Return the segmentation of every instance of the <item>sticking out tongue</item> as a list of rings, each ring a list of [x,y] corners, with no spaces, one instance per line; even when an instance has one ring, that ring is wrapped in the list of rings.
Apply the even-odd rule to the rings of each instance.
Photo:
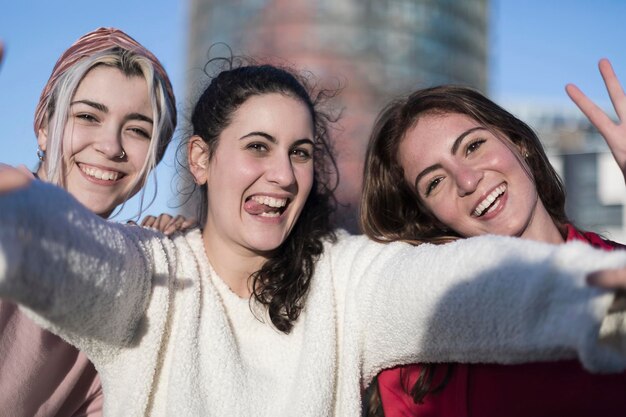
[[[244,205],[244,209],[245,209],[247,213],[254,215],[258,215],[258,214],[270,212],[275,212],[279,209],[263,204],[259,203],[251,199],[246,201]]]

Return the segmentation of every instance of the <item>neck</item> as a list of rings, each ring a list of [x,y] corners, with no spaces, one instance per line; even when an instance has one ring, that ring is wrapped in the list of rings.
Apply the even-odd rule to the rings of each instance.
[[[267,259],[238,245],[230,244],[219,238],[217,233],[205,224],[202,232],[202,236],[207,257],[211,265],[217,274],[228,286],[235,294],[242,298],[249,298],[252,294],[252,281],[250,277],[253,273],[259,270]]]
[[[560,244],[565,242],[565,238],[562,232],[542,205],[539,205],[535,211],[528,225],[520,237],[526,239],[555,244]]]
[[[42,163],[40,163],[37,169],[36,174],[39,179],[43,181],[48,182],[46,171],[44,168],[44,164]]]

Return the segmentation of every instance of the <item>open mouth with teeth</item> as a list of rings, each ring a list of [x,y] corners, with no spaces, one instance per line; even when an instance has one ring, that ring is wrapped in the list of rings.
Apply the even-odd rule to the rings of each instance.
[[[258,215],[262,217],[278,217],[285,211],[289,201],[287,198],[277,198],[266,196],[261,196],[257,195],[248,198],[244,205],[246,212],[253,215]]]
[[[98,180],[109,181],[113,182],[116,181],[125,175],[117,171],[112,171],[100,169],[95,167],[81,164],[79,166],[82,172],[87,176]]]
[[[478,205],[474,210],[472,214],[476,217],[480,217],[485,214],[489,212],[496,207],[496,203],[506,190],[506,185],[503,184],[496,188],[482,201]]]

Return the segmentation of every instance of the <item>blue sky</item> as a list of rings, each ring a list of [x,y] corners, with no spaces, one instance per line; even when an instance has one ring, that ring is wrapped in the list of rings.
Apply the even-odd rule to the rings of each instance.
[[[102,2],[23,0],[5,4],[0,15],[0,37],[5,43],[5,57],[0,72],[0,162],[35,166],[36,141],[32,129],[33,112],[42,88],[58,56],[79,36],[99,26],[115,26],[121,28],[154,52],[164,64],[172,79],[179,107],[183,109],[190,106],[182,95],[185,71],[187,10],[185,1],[169,0],[136,1],[132,0],[109,0]],[[523,101],[561,103],[565,106],[572,106],[564,92],[566,82],[575,82],[593,98],[605,105],[609,102],[596,66],[600,57],[608,57],[613,63],[618,75],[626,82],[626,0],[524,0],[491,0],[490,82],[489,95],[502,104]],[[149,213],[174,212],[175,200],[172,196],[173,158],[174,146],[170,149],[158,169],[158,196]],[[130,204],[119,219],[130,216],[136,206]]]

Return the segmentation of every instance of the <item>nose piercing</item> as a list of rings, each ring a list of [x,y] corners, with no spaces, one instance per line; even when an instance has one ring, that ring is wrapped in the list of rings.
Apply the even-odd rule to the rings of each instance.
[[[123,159],[126,155],[125,150],[122,149],[122,150],[121,154],[117,156],[119,159]]]

